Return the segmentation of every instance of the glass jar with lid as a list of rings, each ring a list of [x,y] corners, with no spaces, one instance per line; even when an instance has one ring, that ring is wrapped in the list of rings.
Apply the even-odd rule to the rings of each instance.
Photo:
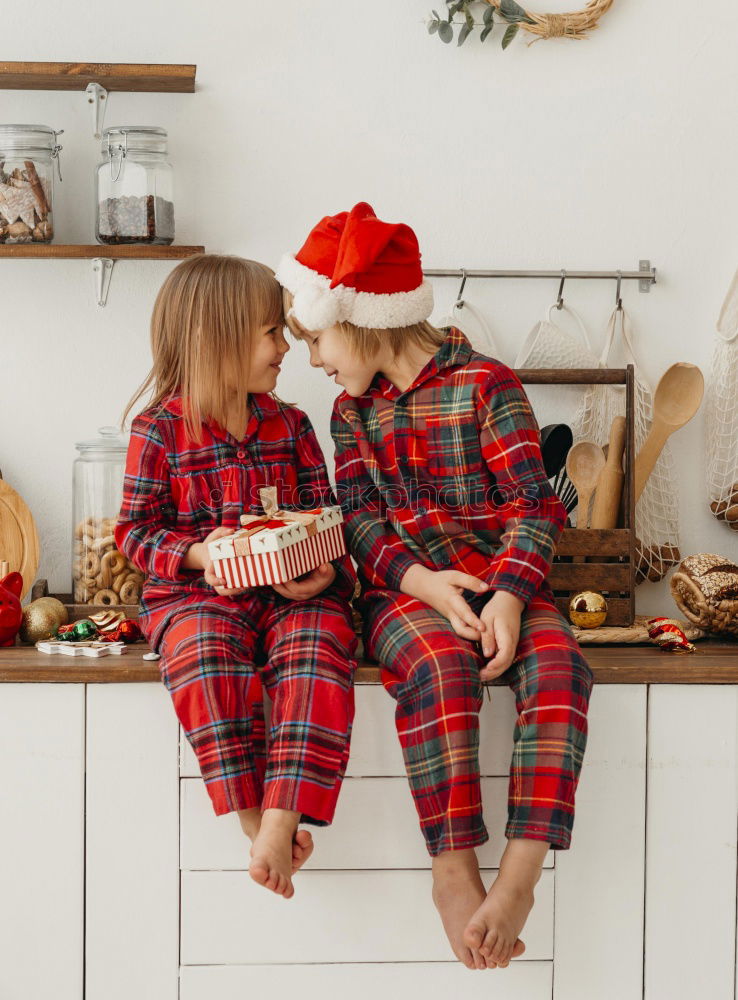
[[[174,237],[173,172],[167,157],[167,132],[163,128],[143,126],[121,126],[104,129],[102,136],[102,162],[98,165],[96,181],[97,209],[96,240],[103,244],[172,244]]]
[[[144,576],[115,546],[114,530],[121,505],[127,448],[127,441],[119,435],[118,427],[99,427],[99,437],[75,444],[80,454],[73,466],[72,592],[74,603],[101,606],[138,605]]]
[[[53,238],[53,225],[52,212],[54,159],[61,182],[59,153],[62,148],[56,140],[63,131],[42,125],[0,124],[0,243],[50,243]]]

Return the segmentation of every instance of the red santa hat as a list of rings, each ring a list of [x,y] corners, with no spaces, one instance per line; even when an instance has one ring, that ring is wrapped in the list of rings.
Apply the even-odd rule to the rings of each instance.
[[[325,217],[317,224],[298,253],[284,255],[276,271],[277,280],[292,293],[294,303],[289,313],[307,330],[321,330],[347,320],[357,326],[378,329],[400,328],[426,320],[433,310],[433,293],[431,285],[424,280],[417,237],[409,225],[381,222],[367,203],[358,203],[351,211]]]

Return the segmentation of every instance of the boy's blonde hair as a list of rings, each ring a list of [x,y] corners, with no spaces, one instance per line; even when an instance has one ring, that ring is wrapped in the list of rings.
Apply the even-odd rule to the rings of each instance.
[[[383,346],[388,344],[395,358],[410,345],[435,353],[446,338],[447,334],[426,321],[400,328],[378,329],[357,326],[345,320],[337,325],[346,338],[353,353],[363,361],[369,361],[379,353]],[[282,293],[285,322],[294,336],[300,339],[306,334],[313,332],[306,329],[290,312],[293,302],[293,295],[284,287]]]
[[[246,378],[249,370],[253,335],[262,325],[284,325],[280,287],[271,269],[261,263],[232,255],[199,254],[186,259],[175,267],[164,282],[156,298],[151,319],[150,331],[153,366],[147,377],[126,406],[121,423],[122,428],[129,413],[140,398],[153,389],[149,406],[158,406],[169,394],[182,393],[186,432],[197,441],[201,441],[201,421],[208,416],[225,426],[231,397],[228,377]]]

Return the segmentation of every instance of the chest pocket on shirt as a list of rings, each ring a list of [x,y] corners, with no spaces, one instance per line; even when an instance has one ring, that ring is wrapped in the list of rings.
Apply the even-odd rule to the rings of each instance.
[[[201,525],[214,524],[238,524],[238,519],[244,508],[242,469],[231,463],[217,467],[181,468],[171,474],[171,490],[180,523]]]
[[[429,415],[425,422],[427,465],[429,471],[434,475],[443,478],[463,480],[471,476],[478,477],[486,468],[481,452],[478,427],[473,413],[454,415]]]

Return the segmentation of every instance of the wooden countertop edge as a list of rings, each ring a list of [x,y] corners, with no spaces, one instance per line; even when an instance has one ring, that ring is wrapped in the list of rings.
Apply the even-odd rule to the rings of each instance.
[[[738,641],[704,641],[697,644],[697,651],[692,654],[667,653],[653,646],[635,646],[631,645],[582,647],[597,684],[738,684]],[[43,654],[31,647],[20,646],[0,648],[0,683],[122,683],[161,682],[158,661],[144,661],[141,656],[150,650],[145,644],[131,646],[122,656],[107,656],[99,660],[64,657],[60,654]],[[376,684],[380,682],[378,666],[360,659],[356,677],[357,684]],[[507,686],[499,677],[490,686]]]

